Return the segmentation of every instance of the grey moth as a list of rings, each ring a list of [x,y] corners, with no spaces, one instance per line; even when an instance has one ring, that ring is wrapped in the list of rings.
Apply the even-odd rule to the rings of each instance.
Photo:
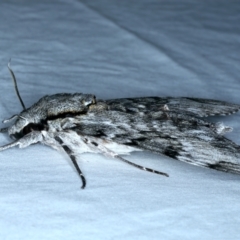
[[[123,158],[122,154],[128,154],[133,151],[145,150],[165,155],[178,160],[196,165],[234,173],[240,173],[240,146],[222,136],[233,129],[220,123],[211,123],[204,118],[210,116],[229,115],[235,113],[240,109],[240,105],[215,100],[195,98],[153,97],[128,98],[105,100],[97,100],[93,94],[70,93],[61,93],[43,97],[30,107],[26,108],[19,94],[15,77],[9,62],[8,67],[14,82],[17,95],[23,107],[23,111],[3,121],[3,123],[9,123],[9,126],[0,130],[7,133],[15,141],[0,147],[0,151],[16,146],[23,148],[36,143],[41,143],[61,151],[65,151],[71,159],[82,181],[82,188],[86,187],[86,180],[77,162],[77,156],[86,152],[103,154],[120,160],[140,169],[165,176],[169,174],[138,165]]]

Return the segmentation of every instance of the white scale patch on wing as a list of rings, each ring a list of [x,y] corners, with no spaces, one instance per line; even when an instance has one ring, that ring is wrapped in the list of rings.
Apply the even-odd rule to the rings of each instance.
[[[123,145],[124,144],[119,144],[115,142],[111,141],[107,141],[107,142],[100,141],[100,144],[102,144],[107,148],[113,152],[117,153],[119,155],[127,155],[134,151],[143,151],[143,150],[129,146]]]
[[[224,124],[220,122],[215,124],[217,125],[215,126],[216,128],[216,132],[221,135],[226,134],[224,133],[230,132],[234,129],[230,127],[224,125]]]
[[[104,153],[106,152],[102,152],[102,150],[101,146],[103,146],[111,151],[117,155],[127,155],[132,152],[135,151],[142,151],[141,149],[121,144],[111,141],[105,140],[103,139],[90,136],[82,136],[73,131],[54,132],[50,132],[42,131],[42,135],[44,136],[44,144],[48,145],[58,150],[62,147],[61,146],[54,138],[57,136],[61,138],[65,146],[71,146],[71,150],[77,155],[79,155],[83,153]]]

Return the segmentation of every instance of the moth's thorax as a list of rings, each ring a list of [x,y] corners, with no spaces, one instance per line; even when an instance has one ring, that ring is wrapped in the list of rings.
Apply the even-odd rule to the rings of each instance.
[[[86,113],[88,110],[90,105],[94,105],[96,103],[95,96],[90,94],[85,94],[77,93],[73,94],[63,93],[61,94],[57,94],[49,96],[45,96],[36,103],[27,109],[22,111],[21,113],[17,115],[17,119],[13,125],[8,128],[8,132],[10,136],[18,135],[19,134],[24,135],[31,131],[38,130],[42,130],[47,123],[48,120],[53,120],[59,118],[63,118],[69,115],[80,114]]]

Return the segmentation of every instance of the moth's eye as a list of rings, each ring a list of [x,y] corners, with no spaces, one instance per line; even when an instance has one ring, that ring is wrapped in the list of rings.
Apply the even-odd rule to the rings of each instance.
[[[41,131],[47,128],[45,126],[43,123],[35,124],[36,123],[31,123],[29,124],[22,129],[20,133],[24,136],[25,135],[31,132],[36,131]]]

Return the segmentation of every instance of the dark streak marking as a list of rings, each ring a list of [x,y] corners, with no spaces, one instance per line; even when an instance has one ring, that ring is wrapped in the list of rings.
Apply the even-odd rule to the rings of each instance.
[[[164,154],[172,158],[176,159],[179,154],[180,153],[171,146],[169,146],[165,148],[167,149],[164,150]]]
[[[212,164],[208,164],[207,166],[212,169],[218,170],[226,172],[238,173],[240,171],[239,166],[239,165],[233,163],[221,161],[219,162],[217,162]]]
[[[95,142],[91,142],[93,145],[97,147],[99,145]]]

